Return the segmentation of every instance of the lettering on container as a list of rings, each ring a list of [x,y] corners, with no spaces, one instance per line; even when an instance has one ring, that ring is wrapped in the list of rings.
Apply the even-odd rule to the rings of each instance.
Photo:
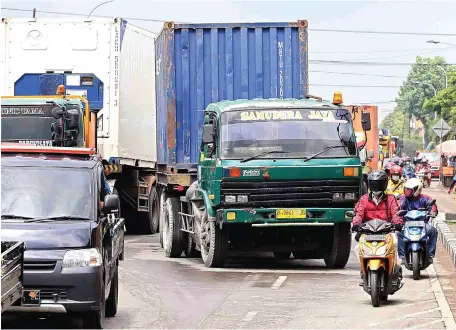
[[[284,78],[283,69],[284,65],[283,54],[283,42],[278,42],[278,47],[279,67],[279,98],[282,99],[284,98]]]
[[[254,170],[243,170],[242,173],[243,176],[247,176],[249,177],[256,176],[260,176],[260,170],[256,169]]]

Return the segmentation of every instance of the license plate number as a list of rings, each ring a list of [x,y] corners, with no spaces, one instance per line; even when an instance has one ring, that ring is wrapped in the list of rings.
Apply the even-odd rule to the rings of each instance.
[[[370,242],[371,241],[382,241],[386,240],[386,235],[367,235],[366,237],[366,241]]]
[[[405,223],[407,227],[423,227],[425,226],[425,222],[423,221],[408,221]]]
[[[306,209],[277,209],[276,212],[276,218],[279,219],[302,219],[306,218]]]
[[[36,306],[40,305],[40,290],[23,290],[22,305],[25,306]]]

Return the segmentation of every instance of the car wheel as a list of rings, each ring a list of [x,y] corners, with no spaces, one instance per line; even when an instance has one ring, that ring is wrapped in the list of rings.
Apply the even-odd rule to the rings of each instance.
[[[102,283],[101,295],[99,309],[96,311],[91,311],[86,313],[82,318],[83,328],[86,329],[103,329],[105,318],[105,289],[104,280]]]

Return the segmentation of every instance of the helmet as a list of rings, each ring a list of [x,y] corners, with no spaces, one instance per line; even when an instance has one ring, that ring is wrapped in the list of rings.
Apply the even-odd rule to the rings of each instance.
[[[423,164],[427,164],[428,163],[428,159],[425,157],[424,156],[421,160],[422,165]]]
[[[391,168],[390,169],[390,174],[393,175],[395,174],[402,175],[403,170],[401,166],[396,165]]]
[[[423,186],[420,179],[416,178],[412,178],[408,180],[407,180],[405,184],[404,185],[404,194],[407,198],[416,197],[420,195],[423,188]]]
[[[371,191],[375,194],[378,194],[385,191],[387,189],[388,181],[388,176],[385,171],[374,171],[368,175],[368,186]]]

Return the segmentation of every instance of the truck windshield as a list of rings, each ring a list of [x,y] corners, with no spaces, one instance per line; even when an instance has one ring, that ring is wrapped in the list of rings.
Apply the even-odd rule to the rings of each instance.
[[[67,216],[72,217],[85,218],[89,219],[92,214],[93,189],[91,183],[93,181],[90,169],[61,168],[51,167],[34,168],[18,167],[9,167],[2,164],[1,175],[1,213],[2,217],[14,218],[14,216],[25,218],[36,218],[59,217]]]
[[[2,105],[1,130],[1,140],[4,142],[16,142],[47,146],[52,146],[52,140],[51,123],[56,121],[52,116],[51,112],[54,105],[50,104],[45,104],[43,105]]]
[[[345,136],[351,143],[355,143],[355,139],[349,110],[341,109],[328,110],[302,109],[287,109],[285,110],[254,110],[244,111],[236,110],[223,113],[221,117],[221,157],[227,159],[237,159],[252,156],[270,150],[285,151],[280,153],[274,152],[257,158],[304,158],[314,154],[329,146],[343,145],[341,139]],[[350,155],[346,148],[334,148],[322,154],[319,158],[346,157]],[[351,149],[355,151],[352,156],[356,154],[356,147]]]

